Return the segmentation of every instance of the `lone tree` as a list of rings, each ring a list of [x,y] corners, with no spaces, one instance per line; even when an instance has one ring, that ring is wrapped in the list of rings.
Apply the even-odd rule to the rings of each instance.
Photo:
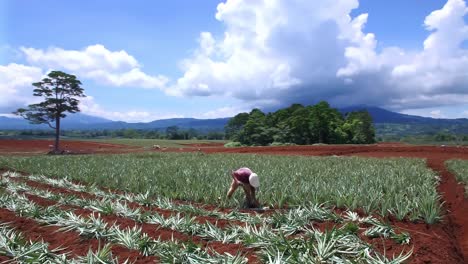
[[[81,83],[75,76],[59,71],[51,71],[46,78],[42,79],[42,81],[31,84],[36,87],[33,95],[43,97],[43,101],[39,103],[29,105],[28,108],[19,108],[14,114],[19,115],[28,120],[33,124],[47,124],[50,128],[55,129],[55,136],[54,153],[60,153],[59,143],[60,135],[60,126],[61,118],[65,118],[67,113],[75,113],[80,111],[78,107],[79,101],[75,98],[80,97],[85,97]]]

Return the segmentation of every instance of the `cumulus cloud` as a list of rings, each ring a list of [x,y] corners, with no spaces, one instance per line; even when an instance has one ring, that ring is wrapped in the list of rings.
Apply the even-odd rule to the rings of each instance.
[[[461,46],[468,37],[468,31],[464,19],[468,9],[464,0],[448,0],[444,7],[428,15],[423,23],[428,33],[422,50],[408,51],[398,47],[386,47],[376,50],[378,36],[365,32],[365,25],[372,15],[362,14],[352,17],[350,12],[359,6],[358,0],[330,0],[308,1],[303,0],[273,1],[228,0],[218,5],[216,17],[226,28],[223,36],[217,37],[208,32],[201,33],[198,48],[191,57],[184,60],[182,69],[185,73],[166,92],[175,95],[204,96],[218,95],[240,99],[247,103],[255,103],[267,108],[280,106],[295,102],[311,103],[324,99],[338,105],[365,104],[385,106],[396,110],[401,109],[458,104],[467,99],[468,72],[468,51]]]
[[[87,47],[81,50],[66,50],[56,47],[52,47],[46,50],[22,47],[21,50],[30,64],[44,68],[59,69],[64,69],[78,75],[83,78],[88,78],[107,85],[114,86],[120,86],[151,89],[154,88],[163,88],[169,80],[167,77],[160,75],[154,76],[144,73],[141,66],[136,59],[125,51],[111,51],[107,49],[102,45],[96,44]]]
[[[0,65],[0,113],[7,113],[13,111],[17,108],[38,101],[32,94],[33,87],[31,84],[42,79],[49,69],[62,70],[78,75],[82,80],[86,79],[90,79],[102,84],[110,86],[123,86],[133,88],[162,89],[166,84],[169,81],[167,77],[160,75],[154,76],[146,74],[142,71],[142,67],[135,58],[124,51],[110,51],[100,44],[85,47],[83,50],[65,50],[60,48],[52,47],[46,50],[22,47],[19,50],[30,65],[11,63],[7,65]],[[126,115],[116,113],[115,117],[122,116],[122,119],[136,119],[140,116],[143,120],[154,116],[147,113],[135,111]]]
[[[209,96],[236,99],[243,103],[235,107],[228,106],[198,115],[202,117],[216,117],[232,115],[239,111],[248,111],[254,106],[269,110],[295,103],[311,104],[324,99],[337,106],[360,104],[378,105],[395,110],[430,108],[465,104],[468,100],[468,51],[463,44],[468,38],[468,28],[464,19],[468,10],[464,0],[448,0],[442,8],[432,12],[421,22],[428,33],[419,50],[406,50],[398,46],[386,47],[378,44],[378,36],[365,30],[366,23],[372,19],[372,14],[350,15],[359,5],[358,0],[273,0],[227,0],[217,6],[216,19],[226,27],[224,34],[217,36],[209,32],[201,32],[198,41],[198,46],[192,54],[181,62],[182,75],[171,82],[166,76],[145,73],[141,64],[131,55],[124,51],[112,51],[101,45],[92,45],[80,50],[68,50],[56,47],[45,49],[22,47],[21,52],[30,66],[15,64],[0,66],[0,108],[20,104],[31,103],[31,82],[36,81],[49,69],[62,69],[104,85],[155,89],[163,89],[168,95],[185,96]],[[106,111],[93,101],[84,111],[91,114],[102,115],[111,119],[136,120],[149,120],[176,115],[159,116],[143,111],[132,111],[125,113]]]
[[[160,111],[155,112],[138,110],[120,111],[114,111],[107,109],[96,102],[95,98],[89,95],[84,98],[80,98],[80,108],[82,113],[94,116],[97,116],[116,121],[137,122],[148,122],[156,120],[174,118],[192,118],[207,119],[231,117],[241,112],[250,112],[252,108],[250,107],[232,106],[222,107],[211,111],[195,113],[192,109],[190,114],[179,112],[175,113]]]
[[[33,96],[33,91],[34,87],[31,84],[40,80],[44,77],[47,72],[43,71],[40,67],[12,63],[7,65],[0,65],[0,116],[11,117],[17,117],[10,113],[20,107],[23,107],[29,104],[38,102],[42,99]],[[160,112],[156,114],[151,112],[138,110],[118,111],[110,111],[98,104],[92,96],[78,99],[81,101],[80,108],[83,113],[95,116],[98,116],[112,120],[119,120],[131,122],[152,121],[158,119],[182,117],[180,114],[172,113],[165,113],[161,114]],[[116,65],[111,67],[117,67]]]
[[[32,95],[33,86],[30,84],[41,79],[43,75],[43,72],[40,68],[12,63],[7,65],[0,65],[0,113],[7,113],[13,111],[17,107],[22,106],[26,104],[36,102]]]

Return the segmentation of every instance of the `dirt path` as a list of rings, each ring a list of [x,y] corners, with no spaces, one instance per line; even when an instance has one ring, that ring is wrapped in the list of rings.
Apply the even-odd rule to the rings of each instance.
[[[445,160],[442,158],[431,158],[427,160],[428,167],[437,172],[441,175],[442,181],[438,188],[443,197],[445,203],[444,205],[448,212],[447,217],[448,225],[446,226],[452,230],[446,230],[452,233],[456,238],[458,242],[458,246],[460,251],[463,256],[465,261],[468,261],[468,203],[464,196],[464,185],[458,184],[453,174],[448,171],[445,165]]]
[[[139,152],[143,151],[143,148],[134,146],[115,144],[86,141],[62,140],[60,145],[61,149],[74,154],[94,154],[96,153],[101,154],[124,153]],[[43,154],[47,153],[51,150],[51,146],[55,143],[51,140],[25,140],[3,139],[0,142],[0,155],[4,154],[15,155],[26,155]]]

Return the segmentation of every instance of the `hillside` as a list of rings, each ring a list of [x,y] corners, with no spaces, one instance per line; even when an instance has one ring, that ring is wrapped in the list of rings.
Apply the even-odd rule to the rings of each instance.
[[[377,136],[390,136],[399,137],[408,135],[435,134],[441,132],[446,132],[458,134],[468,134],[468,119],[440,119],[410,115],[403,114],[386,110],[378,107],[360,106],[341,108],[340,112],[344,114],[348,112],[360,110],[366,110],[371,114],[376,128]],[[98,117],[77,113],[79,114],[70,115],[63,120],[62,127],[65,130],[101,130],[105,129],[109,130],[124,129],[139,129],[148,130],[152,129],[163,130],[170,126],[177,126],[183,129],[188,129],[192,128],[201,131],[223,131],[225,126],[230,118],[206,119],[184,118],[177,118],[157,120],[151,122],[129,123],[121,121],[113,121]],[[0,117],[0,130],[7,130],[50,129],[45,125],[35,125],[29,124],[25,119],[16,118]]]
[[[62,124],[62,128],[65,130],[101,130],[106,129],[110,130],[123,129],[154,129],[163,130],[170,126],[177,126],[186,129],[192,128],[197,130],[210,131],[221,131],[230,118],[208,119],[182,118],[178,118],[158,120],[146,123],[129,123],[121,121],[113,121],[98,117],[78,113],[79,114],[70,115],[63,119]],[[37,125],[31,124],[27,121],[21,118],[0,117],[0,130],[18,130],[41,129],[51,129],[46,125]]]

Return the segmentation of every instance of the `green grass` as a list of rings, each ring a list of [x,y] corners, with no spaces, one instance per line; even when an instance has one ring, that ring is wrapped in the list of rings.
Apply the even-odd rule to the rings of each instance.
[[[269,205],[286,206],[297,206],[311,203],[325,203],[351,209],[362,208],[367,212],[372,212],[387,216],[389,212],[399,218],[422,219],[429,223],[437,221],[440,214],[439,197],[436,190],[437,180],[434,172],[428,169],[423,160],[413,159],[378,159],[351,157],[298,157],[234,154],[227,155],[217,154],[208,155],[189,153],[147,153],[143,154],[72,156],[0,157],[0,167],[7,166],[32,173],[71,179],[136,193],[148,192],[152,195],[207,203],[230,207],[239,205],[242,200],[241,188],[236,194],[234,201],[226,201],[224,197],[231,181],[230,171],[243,166],[249,167],[259,174],[261,182],[260,201]],[[220,202],[217,197],[222,197]]]
[[[168,147],[175,148],[190,147],[183,144],[198,144],[215,143],[219,143],[223,144],[227,142],[222,140],[175,140],[153,139],[138,139],[116,138],[110,138],[108,139],[80,139],[78,140],[89,141],[104,143],[119,144],[134,146],[151,148],[155,145],[159,145],[161,147]]]
[[[465,196],[468,197],[468,161],[466,160],[450,160],[445,162],[449,170],[456,176],[457,180],[465,185]]]

